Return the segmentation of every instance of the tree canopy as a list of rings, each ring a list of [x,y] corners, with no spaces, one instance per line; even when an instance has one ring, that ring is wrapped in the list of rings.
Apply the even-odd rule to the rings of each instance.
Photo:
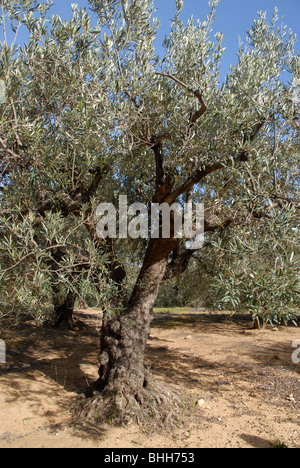
[[[88,13],[74,5],[72,19],[67,22],[50,15],[51,4],[32,1],[2,1],[1,75],[6,87],[6,103],[1,105],[0,148],[1,153],[2,253],[2,300],[11,300],[11,294],[7,295],[7,281],[13,283],[20,299],[32,288],[36,299],[48,294],[54,276],[48,258],[61,244],[68,253],[64,258],[66,272],[59,281],[67,289],[75,289],[74,274],[69,287],[72,266],[84,261],[84,250],[91,265],[91,252],[95,247],[95,233],[90,232],[95,208],[100,201],[116,201],[119,194],[127,194],[130,200],[146,203],[152,202],[183,203],[187,194],[193,191],[193,201],[205,203],[207,240],[211,257],[216,257],[220,301],[234,308],[242,302],[260,312],[272,303],[277,311],[293,308],[298,292],[297,219],[299,182],[299,101],[295,99],[296,85],[299,80],[299,58],[294,51],[295,37],[279,20],[277,9],[269,25],[264,12],[259,14],[238,52],[238,64],[231,67],[226,82],[221,84],[219,70],[224,50],[222,33],[211,34],[218,1],[210,1],[211,12],[205,21],[190,19],[186,25],[181,19],[184,2],[177,0],[177,13],[171,25],[171,32],[164,42],[165,53],[163,58],[156,53],[154,45],[158,24],[151,1],[93,1],[91,7],[98,18],[98,26],[92,27]],[[27,28],[29,38],[25,44],[18,45],[18,28]],[[89,237],[82,229],[89,219]],[[79,278],[86,277],[86,269],[82,266]],[[105,262],[102,257],[95,262],[104,268]],[[191,255],[182,248],[179,256]],[[284,294],[278,293],[277,281]],[[270,283],[277,292],[270,293]],[[265,259],[259,262],[256,253]],[[16,37],[9,41],[12,31]],[[240,285],[247,284],[248,292]],[[283,79],[288,71],[290,79]]]

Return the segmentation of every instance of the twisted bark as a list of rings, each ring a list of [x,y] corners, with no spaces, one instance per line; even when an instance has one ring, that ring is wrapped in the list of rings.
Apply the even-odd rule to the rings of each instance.
[[[101,393],[101,397],[111,402],[107,407],[113,408],[126,415],[134,403],[143,403],[150,383],[150,374],[144,365],[146,344],[150,334],[150,328],[153,317],[153,308],[166,271],[169,255],[179,240],[162,240],[154,239],[150,242],[138,280],[127,306],[123,313],[112,316],[104,315],[100,346],[100,361],[99,378],[95,385],[95,389]]]

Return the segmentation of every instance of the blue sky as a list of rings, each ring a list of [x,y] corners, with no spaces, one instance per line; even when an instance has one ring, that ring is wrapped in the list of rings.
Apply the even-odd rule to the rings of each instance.
[[[299,41],[297,44],[297,51],[300,52],[300,0],[221,0],[214,25],[214,32],[223,32],[225,39],[224,45],[226,48],[221,71],[223,80],[226,75],[230,65],[236,63],[237,52],[240,38],[244,41],[246,31],[251,28],[253,21],[257,16],[258,10],[267,11],[270,19],[276,6],[279,8],[279,17],[284,16],[284,22],[290,28],[299,36]],[[154,0],[157,10],[157,15],[161,24],[157,41],[158,51],[164,37],[168,33],[170,25],[170,19],[174,17],[175,9],[175,0]],[[184,16],[187,20],[191,15],[204,21],[209,13],[208,0],[185,0],[185,5]],[[51,10],[53,14],[57,14],[61,15],[63,19],[69,19],[71,14],[71,3],[78,3],[80,7],[88,7],[88,0],[54,0],[54,5]]]
[[[279,8],[279,17],[284,16],[284,23],[296,33],[299,37],[297,45],[297,51],[300,51],[300,0],[221,0],[217,10],[216,19],[213,26],[214,32],[222,32],[225,38],[224,45],[226,49],[221,70],[223,81],[226,76],[231,64],[235,64],[237,60],[237,53],[239,46],[239,38],[244,42],[246,35],[246,31],[251,28],[254,19],[258,17],[258,11],[267,11],[269,20],[271,20],[275,7]],[[169,28],[169,19],[175,11],[175,0],[156,0],[156,6],[158,9],[158,16],[161,22],[160,35],[161,41]],[[204,21],[209,13],[208,0],[185,0],[185,5],[184,16],[187,20],[191,15]]]

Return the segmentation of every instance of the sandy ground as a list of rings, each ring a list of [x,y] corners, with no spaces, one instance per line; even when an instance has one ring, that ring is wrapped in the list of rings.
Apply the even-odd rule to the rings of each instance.
[[[154,322],[147,351],[146,364],[151,367],[155,378],[171,385],[180,385],[184,394],[195,394],[195,423],[182,423],[174,433],[148,433],[133,424],[126,428],[117,428],[107,425],[99,427],[74,419],[70,407],[78,397],[97,376],[98,336],[101,319],[99,312],[77,312],[76,317],[86,326],[75,331],[56,331],[44,328],[40,329],[30,322],[17,329],[1,329],[1,338],[7,343],[7,364],[0,367],[0,448],[205,448],[271,448],[277,440],[291,448],[300,447],[300,366],[292,363],[292,342],[300,337],[300,331],[294,327],[281,328],[277,330],[250,330],[250,322],[241,317],[187,311],[172,315],[159,314]]]

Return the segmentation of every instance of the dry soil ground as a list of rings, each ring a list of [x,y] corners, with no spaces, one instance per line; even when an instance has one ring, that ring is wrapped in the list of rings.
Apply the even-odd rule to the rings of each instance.
[[[75,331],[57,331],[45,328],[38,328],[30,321],[16,329],[1,327],[1,338],[7,343],[7,366],[0,366],[0,448],[188,448],[204,447],[269,448],[277,440],[291,448],[300,447],[300,365],[293,364],[291,344],[296,339],[300,339],[300,331],[294,327],[281,328],[277,330],[250,330],[250,322],[243,317],[204,312],[180,311],[176,314],[161,313],[156,316],[148,346],[146,361],[152,369],[155,378],[168,384],[180,386],[186,395],[195,394],[195,423],[182,422],[174,433],[148,433],[133,424],[126,428],[117,428],[107,425],[99,427],[73,418],[70,406],[97,376],[98,334],[102,315],[96,311],[78,312],[75,317],[85,324]]]

